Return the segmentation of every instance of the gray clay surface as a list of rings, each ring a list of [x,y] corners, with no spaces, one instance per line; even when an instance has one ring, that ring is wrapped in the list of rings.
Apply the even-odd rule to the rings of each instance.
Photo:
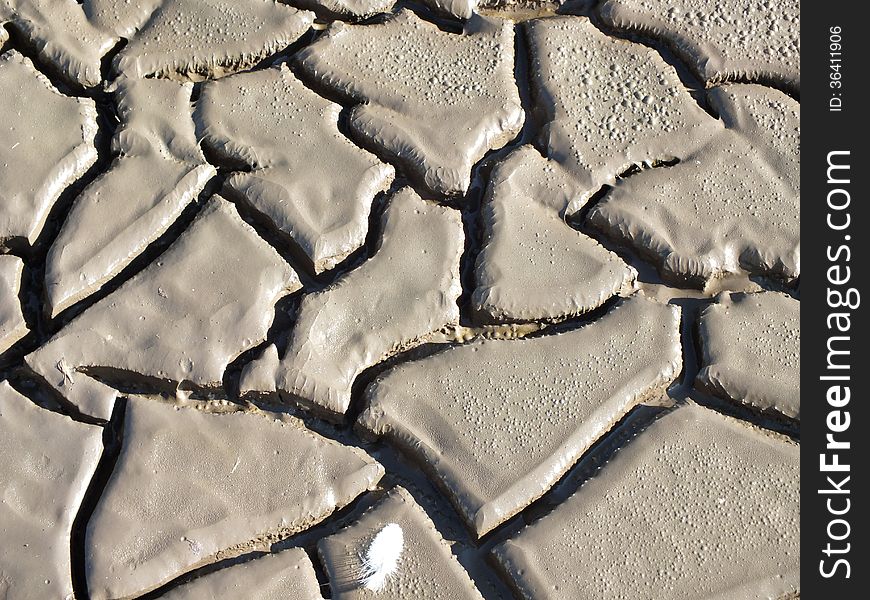
[[[703,598],[745,600],[791,597],[799,588],[799,446],[789,441],[701,407],[690,405],[673,410],[636,437],[561,506],[495,549],[495,555],[523,598],[663,597],[675,600]]]
[[[536,111],[544,122],[539,140],[547,156],[560,164],[577,182],[582,192],[570,207],[570,212],[580,209],[587,200],[605,184],[613,184],[617,176],[634,166],[681,159],[700,146],[718,129],[718,124],[695,101],[681,82],[675,70],[655,51],[647,47],[607,36],[585,18],[557,17],[530,21],[524,24],[529,47],[531,84]]]
[[[326,290],[306,296],[302,301],[287,349],[274,374],[277,389],[282,395],[329,418],[340,418],[349,406],[353,381],[363,370],[451,324],[458,323],[459,260],[463,247],[462,228],[458,212],[424,201],[408,187],[392,195],[384,214],[381,240],[375,254],[359,267],[341,278]],[[385,280],[391,281],[390,287],[382,285]]]
[[[368,229],[368,220],[374,196],[387,188],[393,179],[394,169],[356,146],[339,131],[338,123],[341,106],[322,98],[303,86],[286,65],[237,75],[205,85],[197,105],[197,118],[206,146],[229,163],[242,165],[251,171],[235,173],[226,181],[227,192],[241,196],[283,233],[291,237],[311,261],[313,269],[318,272],[333,266],[363,243]],[[267,120],[262,117],[263,107],[269,107],[274,116]]]
[[[25,39],[29,47],[34,49],[45,62],[68,83],[90,88],[98,86],[102,82],[101,59],[118,43],[118,38],[108,31],[96,26],[88,20],[81,4],[75,0],[0,0],[0,24],[6,21]]]
[[[770,82],[797,92],[800,88],[800,0],[728,0],[711,3],[701,0],[679,0],[665,5],[647,0],[607,0],[598,8],[603,21],[610,26],[666,41],[709,86],[732,80]]]
[[[4,459],[0,468],[0,533],[0,596],[11,599],[72,598],[70,539],[72,524],[102,453],[101,428],[77,422],[39,407],[10,387],[5,380],[0,385],[0,450]]]
[[[136,25],[138,31],[114,61],[114,69],[135,78],[153,76],[196,81],[219,77],[246,69],[294,42],[309,29],[314,17],[312,12],[298,10],[271,0],[166,0],[158,5],[143,23]],[[143,12],[134,3],[125,3],[124,12],[134,11],[124,23],[134,23]]]
[[[593,239],[571,228],[565,221],[564,213],[574,200],[577,189],[558,166],[544,158],[528,145],[513,152],[492,171],[481,214],[484,232],[484,245],[476,261],[476,286],[472,299],[475,310],[496,321],[555,319],[580,314],[599,306],[615,294],[631,292],[637,272]]]
[[[202,564],[255,549],[268,548],[268,537],[279,539],[315,524],[371,487],[382,477],[383,468],[365,455],[310,432],[293,420],[278,420],[274,415],[245,413],[211,414],[192,408],[178,408],[147,399],[128,403],[124,425],[124,440],[114,471],[89,523],[86,544],[88,586],[93,599],[132,597],[154,588]]]
[[[800,418],[800,303],[785,294],[770,293],[724,295],[717,303],[706,307],[699,317],[699,334],[702,351],[702,368],[698,375],[697,384],[706,390],[729,399],[747,404],[759,410],[774,411],[795,419]]]
[[[0,246],[18,239],[33,245],[54,203],[62,191],[80,176],[96,161],[97,155],[94,140],[97,131],[96,112],[93,101],[89,99],[68,97],[60,93],[44,75],[35,69],[30,60],[12,49],[0,55],[0,83],[4,90],[15,90],[15,93],[3,93],[0,97],[0,121],[3,133],[3,142],[0,147]]]
[[[369,145],[398,162],[435,194],[461,195],[468,189],[472,166],[490,149],[501,147],[520,131],[524,118],[514,77],[514,41],[511,23],[500,19],[476,16],[465,24],[461,34],[446,33],[405,9],[381,24],[361,26],[333,23],[325,35],[299,53],[297,63],[305,76],[315,84],[355,103],[349,114],[349,128]]]
[[[314,568],[305,551],[300,548],[292,548],[287,550],[226,568],[194,580],[160,597],[164,600],[213,600],[218,598],[233,597],[244,598],[248,600],[323,600]]]
[[[142,28],[157,8],[164,4],[170,3],[175,0],[139,0],[135,2],[128,2],[124,0],[82,0],[81,5],[89,21],[102,30],[111,32],[117,36],[129,39],[134,36],[137,30]]]
[[[128,265],[146,246],[163,234],[215,173],[215,168],[207,164],[199,149],[190,115],[190,97],[192,85],[160,80],[122,80],[117,83],[116,95],[122,121],[112,141],[112,147],[117,156],[108,170],[84,190],[71,209],[46,259],[46,296],[53,316],[90,294]]]
[[[591,224],[616,241],[633,247],[656,263],[664,279],[701,286],[711,280],[741,273],[768,276],[790,282],[800,276],[800,176],[799,172],[800,112],[799,104],[781,92],[755,85],[730,85],[709,91],[710,101],[720,115],[724,126],[708,144],[687,156],[681,163],[669,168],[648,170],[622,180],[588,213]]]
[[[13,344],[26,334],[28,329],[23,314],[19,296],[24,264],[20,258],[10,255],[0,255],[0,353],[4,352]]]
[[[90,367],[92,375],[119,372],[131,379],[143,378],[175,387],[183,381],[205,388],[221,386],[225,367],[238,355],[264,340],[278,299],[301,286],[296,273],[239,216],[233,205],[216,195],[205,206],[197,219],[157,261],[73,320],[41,348],[27,357],[27,365],[86,414],[107,419],[118,392],[82,371]]]
[[[390,8],[395,4],[397,0],[294,0],[292,4],[298,7],[314,11],[319,14],[325,14],[329,16],[349,20],[356,20],[370,17],[377,14],[390,12]]]
[[[800,46],[797,0],[410,0],[0,0],[0,526],[0,600],[366,600],[503,600],[519,598],[566,600],[794,600],[799,598]]]
[[[365,391],[369,404],[359,419],[360,426],[399,445],[423,464],[442,484],[466,521],[480,537],[539,498],[596,440],[637,403],[663,392],[680,372],[679,309],[634,296],[596,322],[565,333],[522,340],[487,340],[457,347],[392,369]]]
[[[481,596],[425,512],[405,489],[396,486],[349,527],[319,542],[318,553],[325,565],[335,600],[356,600],[380,598],[416,598],[422,600],[481,600]],[[383,588],[375,591],[359,583],[359,574],[364,568],[362,559],[376,534],[389,525],[399,525],[403,536],[403,546],[398,562],[400,566],[396,574],[388,578]]]

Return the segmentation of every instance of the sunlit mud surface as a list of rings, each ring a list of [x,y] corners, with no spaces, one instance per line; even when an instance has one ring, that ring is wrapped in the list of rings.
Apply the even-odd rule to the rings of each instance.
[[[538,599],[792,599],[800,596],[799,559],[800,130],[799,3],[795,0],[653,1],[647,0],[0,0],[0,549],[0,599]]]

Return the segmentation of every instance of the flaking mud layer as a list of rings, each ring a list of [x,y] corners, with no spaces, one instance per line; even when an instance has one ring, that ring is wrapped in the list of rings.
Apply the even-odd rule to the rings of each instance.
[[[598,474],[558,508],[495,549],[495,555],[523,598],[626,598],[659,597],[674,599],[747,600],[782,598],[799,590],[799,447],[792,442],[698,406],[690,405],[675,409],[627,444]]]
[[[0,0],[0,24],[6,21],[24,38],[29,47],[35,50],[41,59],[45,62],[68,83],[88,88],[97,87],[101,82],[101,59],[118,43],[118,38],[109,31],[105,30],[89,21],[81,4],[73,0]]]
[[[122,9],[125,17],[129,11],[134,12],[118,26],[127,32],[133,22],[138,30],[128,44],[112,63],[116,71],[132,77],[148,77],[152,76],[196,81],[223,76],[246,69],[294,42],[308,30],[314,18],[313,13],[298,10],[271,0],[167,0],[158,4],[144,22],[136,23],[144,12],[134,4]],[[106,6],[104,10],[114,10],[115,6]]]
[[[581,192],[555,163],[542,157],[529,145],[513,152],[493,169],[481,212],[483,223],[483,248],[477,257],[475,270],[476,286],[472,298],[474,310],[495,321],[526,321],[556,319],[577,315],[598,307],[615,294],[631,292],[637,272],[615,254],[603,248],[593,239],[571,228],[565,221],[564,213]]]
[[[175,0],[139,0],[135,2],[127,2],[123,0],[81,0],[82,7],[89,21],[102,30],[111,32],[120,37],[129,38],[133,36],[137,30],[142,28],[157,8],[163,4],[172,2]]]
[[[395,0],[294,0],[289,4],[312,11],[319,15],[324,15],[328,17],[352,21],[371,17],[378,14],[389,13],[392,6],[396,3]]]
[[[720,127],[697,103],[682,84],[675,71],[655,50],[605,35],[586,18],[572,17],[557,17],[530,21],[524,24],[529,47],[531,85],[536,111],[543,123],[539,141],[545,155],[563,167],[581,189],[569,208],[569,213],[579,210],[594,193],[631,167],[681,159],[702,145]]]

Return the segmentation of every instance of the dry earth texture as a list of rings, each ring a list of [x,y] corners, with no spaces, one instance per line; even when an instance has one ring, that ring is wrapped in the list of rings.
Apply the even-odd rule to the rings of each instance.
[[[799,231],[799,4],[797,0],[556,0],[0,0],[0,568],[0,599],[321,599],[790,600],[799,597],[800,244]]]

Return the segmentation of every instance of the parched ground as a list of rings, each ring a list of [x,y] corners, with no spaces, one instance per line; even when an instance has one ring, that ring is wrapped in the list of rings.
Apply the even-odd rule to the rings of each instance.
[[[0,599],[257,598],[781,600],[799,597],[800,28],[798,0],[568,0],[565,4],[516,0],[0,0],[0,551]]]

